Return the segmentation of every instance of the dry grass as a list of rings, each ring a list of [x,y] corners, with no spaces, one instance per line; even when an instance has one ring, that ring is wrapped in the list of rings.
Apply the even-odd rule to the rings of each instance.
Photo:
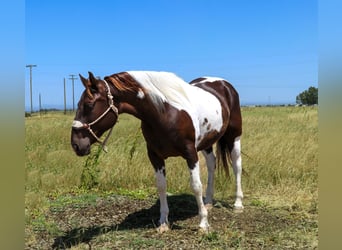
[[[243,177],[243,188],[246,204],[256,207],[281,208],[302,213],[303,217],[308,213],[313,213],[317,215],[318,189],[317,184],[318,154],[318,132],[317,107],[258,107],[256,108],[243,108],[243,135],[242,139],[243,167],[247,173]],[[26,131],[25,144],[26,160],[25,164],[26,188],[25,200],[27,228],[32,227],[32,223],[49,209],[52,200],[70,193],[85,193],[79,188],[82,171],[87,158],[78,158],[73,152],[70,145],[70,133],[72,116],[56,112],[40,116],[29,117],[25,119]],[[98,186],[91,191],[98,194],[115,193],[144,197],[151,196],[155,197],[155,183],[153,170],[146,154],[145,142],[140,132],[140,121],[128,115],[121,115],[108,144],[109,153],[101,153],[97,167],[99,171]],[[168,184],[168,192],[173,194],[186,193],[192,194],[189,183],[189,174],[184,160],[180,158],[171,158],[166,160]],[[235,192],[234,179],[231,175],[229,182],[222,176],[216,175],[216,187],[215,199],[231,202]],[[205,187],[206,181],[206,167],[201,163],[202,173],[202,180]],[[317,241],[317,237],[311,235],[313,241]],[[32,235],[26,239],[32,240]]]
[[[270,200],[270,203],[276,203],[284,205],[292,205],[311,206],[311,202],[317,201],[318,190],[317,186],[318,158],[318,131],[317,108],[307,107],[301,108],[270,108],[244,109],[245,127],[243,151],[251,157],[244,157],[244,165],[250,175],[244,183],[245,189],[249,193],[254,196],[257,194],[263,199]]]

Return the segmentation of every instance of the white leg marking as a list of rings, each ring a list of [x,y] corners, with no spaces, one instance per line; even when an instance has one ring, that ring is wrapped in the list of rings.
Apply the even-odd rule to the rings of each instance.
[[[208,231],[209,227],[208,218],[207,220],[208,213],[206,208],[204,205],[202,197],[202,184],[200,178],[200,171],[199,162],[196,162],[194,169],[190,169],[190,183],[196,198],[197,203],[199,211],[200,221],[200,228],[206,232]]]
[[[168,218],[169,210],[167,201],[166,188],[166,186],[165,167],[160,168],[162,169],[156,171],[155,173],[156,181],[156,185],[158,190],[160,201],[160,232],[166,231],[168,228]]]
[[[205,158],[208,172],[208,176],[207,187],[206,191],[205,204],[213,204],[214,186],[214,174],[216,162],[216,159],[214,153],[212,152],[208,154],[204,149],[202,152],[202,153]]]
[[[243,209],[242,198],[243,200],[243,194],[241,184],[242,165],[241,154],[241,150],[240,137],[236,137],[234,142],[234,146],[232,150],[231,155],[233,170],[235,175],[236,183],[236,200],[234,204],[234,208],[237,209]]]

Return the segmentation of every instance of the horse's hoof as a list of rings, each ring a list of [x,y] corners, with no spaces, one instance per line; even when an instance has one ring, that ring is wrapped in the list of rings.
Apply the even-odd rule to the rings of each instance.
[[[211,210],[213,208],[213,204],[209,203],[207,204],[205,204],[205,206],[207,210]]]
[[[234,211],[236,213],[242,213],[244,209],[244,207],[242,206],[234,206],[233,212]]]
[[[198,231],[199,231],[200,234],[205,234],[205,235],[209,233],[209,227],[199,227]]]
[[[202,221],[199,226],[199,233],[206,234],[210,233],[209,232],[209,227],[210,227],[208,222],[206,221]]]
[[[160,225],[157,229],[158,234],[159,233],[163,233],[169,230],[169,226],[168,225],[164,223],[165,224]]]

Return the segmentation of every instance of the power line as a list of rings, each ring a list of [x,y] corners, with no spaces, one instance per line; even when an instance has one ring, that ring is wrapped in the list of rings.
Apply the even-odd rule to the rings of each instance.
[[[71,74],[69,75],[72,77],[68,78],[72,80],[72,92],[73,106],[73,112],[75,110],[74,99],[74,80],[78,79],[75,77],[77,75]]]
[[[30,68],[30,112],[32,115],[33,110],[32,97],[32,67],[37,67],[37,65],[30,64],[25,66]]]

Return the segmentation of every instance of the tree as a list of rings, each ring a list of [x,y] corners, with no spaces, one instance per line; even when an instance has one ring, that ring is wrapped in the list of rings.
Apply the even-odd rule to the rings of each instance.
[[[311,86],[306,90],[299,94],[296,98],[296,103],[299,104],[311,105],[318,104],[318,88],[314,87]]]

